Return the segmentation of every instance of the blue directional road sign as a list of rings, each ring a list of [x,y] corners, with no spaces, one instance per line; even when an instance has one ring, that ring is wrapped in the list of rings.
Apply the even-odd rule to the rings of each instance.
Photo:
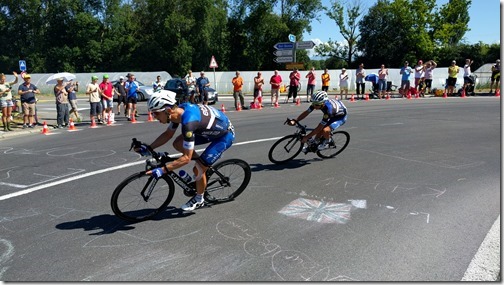
[[[294,47],[294,43],[288,42],[282,42],[280,43],[276,43],[274,46],[274,48],[278,50],[293,49]]]
[[[19,60],[19,67],[21,72],[26,71],[26,62],[23,60]]]

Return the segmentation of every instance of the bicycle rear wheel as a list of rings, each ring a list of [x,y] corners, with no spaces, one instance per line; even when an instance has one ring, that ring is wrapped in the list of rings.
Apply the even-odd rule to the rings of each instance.
[[[174,191],[175,187],[172,178],[164,177],[157,180],[143,172],[141,172],[130,176],[120,183],[114,191],[111,200],[111,206],[113,211],[116,216],[124,220],[132,222],[137,222],[147,220],[165,209],[174,196]]]
[[[249,165],[245,161],[238,159],[230,159],[218,163],[206,172],[207,180],[207,187],[205,193],[205,200],[213,203],[220,202],[225,202],[233,199],[242,193],[249,183],[251,176],[251,170]]]
[[[349,133],[345,131],[337,131],[332,133],[332,139],[333,141],[329,143],[329,147],[323,150],[318,150],[316,153],[319,157],[324,158],[330,158],[334,157],[340,153],[347,147],[349,143],[350,137]]]
[[[301,152],[303,145],[296,134],[292,134],[284,137],[280,139],[276,142],[273,145],[270,149],[268,155],[270,161],[276,164],[281,164],[287,162],[291,160],[295,157]]]

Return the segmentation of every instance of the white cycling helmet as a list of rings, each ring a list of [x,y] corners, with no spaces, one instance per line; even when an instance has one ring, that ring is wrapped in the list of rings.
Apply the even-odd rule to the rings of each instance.
[[[324,91],[319,91],[313,94],[312,94],[311,98],[311,102],[314,103],[322,103],[328,100],[328,96],[326,92]]]
[[[149,111],[153,112],[157,112],[162,111],[167,107],[171,107],[176,104],[175,95],[177,95],[173,92],[165,90],[163,90],[152,95],[147,104],[148,106]]]

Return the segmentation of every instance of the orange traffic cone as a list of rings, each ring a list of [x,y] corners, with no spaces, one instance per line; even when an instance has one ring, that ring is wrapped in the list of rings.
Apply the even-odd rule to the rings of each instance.
[[[278,108],[279,106],[278,102],[275,102],[274,104],[274,108]]]
[[[148,112],[148,121],[150,122],[154,122],[155,120],[153,117],[151,112]]]
[[[386,98],[384,99],[389,100],[390,99],[390,95],[388,92],[386,95]]]
[[[48,134],[49,132],[48,126],[47,125],[45,120],[43,123],[42,135],[43,134]]]
[[[350,101],[351,102],[355,102],[354,94],[352,94]]]
[[[465,88],[462,88],[461,96],[462,98],[466,98],[467,96],[466,95]]]
[[[221,111],[224,112],[226,111],[225,108],[224,104],[222,104],[221,107]]]
[[[94,117],[93,117],[91,121],[91,123],[90,127],[92,128],[96,128],[97,127]]]
[[[258,96],[257,100],[258,98],[258,106],[259,104],[258,109],[262,109],[262,96]]]
[[[135,112],[132,112],[131,117],[131,123],[137,123],[136,117],[135,116]]]
[[[365,101],[369,101],[369,94],[365,94]]]
[[[242,108],[240,102],[238,102],[237,105],[236,111],[242,111]]]
[[[444,92],[442,97],[445,98],[447,98],[447,94],[448,93]]]
[[[407,94],[407,99],[411,99],[412,98],[411,93],[408,89]]]
[[[300,98],[297,98],[296,101],[295,105],[298,106],[300,106]]]
[[[69,125],[69,131],[76,131],[75,125],[74,124],[73,119],[70,118]]]
[[[500,89],[496,89],[495,93],[495,97],[500,97]]]

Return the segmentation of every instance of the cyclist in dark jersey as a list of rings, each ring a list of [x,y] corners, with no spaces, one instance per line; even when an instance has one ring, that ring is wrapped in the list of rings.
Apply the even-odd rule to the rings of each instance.
[[[172,162],[168,163],[163,167],[157,168],[146,173],[158,178],[168,172],[184,166],[190,162],[193,158],[197,160],[193,169],[196,182],[196,186],[197,194],[181,207],[184,210],[193,210],[203,205],[204,201],[203,195],[207,185],[206,174],[206,170],[221,157],[222,153],[231,146],[235,138],[234,129],[228,117],[222,112],[214,108],[207,105],[197,105],[186,103],[177,106],[174,92],[166,93],[158,94],[151,97],[148,102],[149,109],[160,122],[164,124],[171,123],[168,127],[150,146],[154,149],[168,142],[174,135],[179,125],[181,125],[182,134],[177,137],[173,143],[174,148],[182,153],[182,156]],[[211,142],[200,156],[194,150],[195,145],[205,144]],[[134,149],[143,155],[149,154],[146,148]]]
[[[314,110],[321,110],[323,113],[323,118],[316,128],[305,136],[302,141],[305,145],[303,149],[303,153],[307,153],[308,149],[307,140],[314,136],[316,140],[323,138],[323,141],[319,144],[318,149],[322,150],[328,147],[331,131],[338,128],[346,122],[348,116],[346,107],[339,99],[328,99],[328,94],[324,91],[320,91],[312,95],[311,100],[311,104],[308,109],[301,113],[296,120],[299,122],[309,115]],[[295,121],[293,119],[287,123],[292,126],[295,125]]]

